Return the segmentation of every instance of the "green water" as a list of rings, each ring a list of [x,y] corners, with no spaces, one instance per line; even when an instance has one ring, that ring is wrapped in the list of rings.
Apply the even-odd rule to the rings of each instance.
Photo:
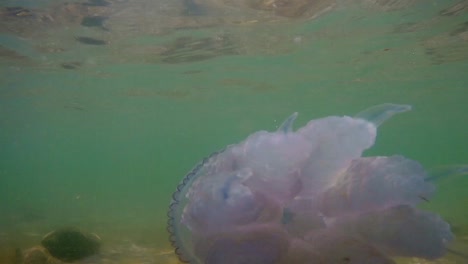
[[[166,214],[171,195],[180,180],[202,158],[259,130],[273,130],[292,112],[299,112],[298,127],[315,118],[331,115],[352,115],[372,105],[388,102],[413,105],[413,111],[397,116],[380,128],[376,144],[366,155],[383,155],[400,154],[419,161],[428,168],[454,164],[468,164],[468,30],[462,26],[468,19],[467,9],[451,16],[442,16],[438,12],[453,5],[457,1],[433,1],[393,11],[347,7],[338,8],[314,20],[298,19],[176,30],[157,37],[145,31],[115,35],[106,31],[111,41],[106,47],[79,44],[70,37],[95,31],[75,25],[67,28],[43,26],[26,37],[2,30],[1,46],[16,51],[18,56],[1,55],[0,64],[0,247],[27,248],[38,244],[43,234],[59,227],[73,225],[99,234],[108,247],[128,240],[140,247],[163,252],[170,250],[166,228]],[[424,207],[439,214],[452,224],[457,238],[452,248],[468,255],[468,177],[454,176],[436,181],[438,194]],[[219,55],[210,59],[167,64],[149,50],[149,46],[167,42],[181,36],[210,36],[227,31],[234,40],[237,54]],[[36,47],[55,44],[66,49],[60,53],[45,53]],[[74,69],[65,69],[60,63],[79,60],[80,65]],[[462,258],[447,256],[451,263],[465,263]],[[114,263],[138,263],[125,260],[116,259]],[[165,263],[163,258],[154,257],[154,263]]]

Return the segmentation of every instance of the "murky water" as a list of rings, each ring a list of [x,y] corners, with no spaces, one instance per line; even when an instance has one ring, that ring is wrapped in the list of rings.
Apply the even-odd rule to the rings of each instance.
[[[119,0],[83,1],[25,1],[3,1],[0,19],[0,263],[13,263],[16,248],[24,250],[39,244],[43,235],[61,226],[76,226],[98,234],[103,240],[103,253],[82,263],[177,263],[167,238],[166,214],[171,195],[180,180],[199,160],[226,145],[237,142],[256,130],[274,130],[282,120],[293,112],[299,112],[298,126],[321,116],[353,114],[369,106],[387,102],[413,105],[413,110],[382,126],[375,147],[365,155],[401,154],[419,161],[427,168],[468,163],[468,26],[468,1],[417,1],[348,0],[344,1],[224,1],[220,0],[148,1]],[[439,193],[424,207],[440,214],[450,223],[457,238],[450,248],[460,254],[449,254],[442,261],[402,260],[403,263],[466,263],[468,252],[467,176],[454,176],[436,181]]]

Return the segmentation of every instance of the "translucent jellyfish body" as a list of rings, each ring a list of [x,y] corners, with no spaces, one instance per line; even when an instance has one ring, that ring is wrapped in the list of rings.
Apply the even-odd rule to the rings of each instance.
[[[332,116],[310,121],[307,125],[294,132],[292,126],[297,114],[290,116],[276,132],[259,131],[254,133],[238,144],[231,145],[203,160],[182,180],[173,196],[169,211],[169,230],[172,242],[181,261],[196,264],[305,264],[316,263],[379,264],[396,263],[391,259],[397,256],[436,259],[444,256],[448,244],[453,238],[449,225],[436,214],[415,208],[419,203],[430,198],[435,189],[427,177],[425,170],[418,162],[399,156],[361,157],[363,151],[374,144],[377,127],[395,114],[411,110],[409,105],[382,104],[366,110],[353,117],[342,117]]]

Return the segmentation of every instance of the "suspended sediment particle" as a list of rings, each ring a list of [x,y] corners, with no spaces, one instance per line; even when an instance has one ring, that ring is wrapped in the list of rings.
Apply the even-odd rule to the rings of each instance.
[[[30,17],[34,15],[32,11],[29,10],[22,7],[16,6],[18,7],[9,7],[1,8],[0,11],[0,16],[21,17]]]
[[[76,40],[81,43],[89,45],[104,45],[108,44],[108,42],[104,40],[89,37],[85,37],[79,36],[81,37],[75,37]]]
[[[101,27],[105,26],[103,24],[108,17],[102,16],[87,16],[83,18],[81,22],[81,25],[87,27]]]
[[[60,64],[61,67],[65,69],[71,70],[79,68],[81,66],[82,66],[81,62],[71,61],[73,62],[64,62]]]
[[[105,0],[89,0],[86,2],[82,4],[85,6],[106,6],[110,5],[110,2],[109,2]]]

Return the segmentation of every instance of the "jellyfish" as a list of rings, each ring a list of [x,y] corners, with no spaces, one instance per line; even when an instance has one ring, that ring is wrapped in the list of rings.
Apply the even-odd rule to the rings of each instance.
[[[294,131],[293,125],[298,113],[292,114],[275,132],[261,131],[255,132],[239,143],[230,145],[206,158],[193,168],[183,179],[173,195],[168,214],[168,229],[171,241],[181,262],[196,264],[304,264],[309,263],[392,264],[395,257],[415,257],[431,260],[443,257],[454,237],[447,222],[435,213],[419,209],[417,205],[428,200],[436,190],[428,173],[418,162],[399,155],[387,156],[363,157],[363,152],[374,144],[378,127],[392,116],[411,110],[410,105],[382,104],[363,111],[354,116],[331,116],[309,121],[305,126]],[[447,172],[468,172],[465,166]]]

